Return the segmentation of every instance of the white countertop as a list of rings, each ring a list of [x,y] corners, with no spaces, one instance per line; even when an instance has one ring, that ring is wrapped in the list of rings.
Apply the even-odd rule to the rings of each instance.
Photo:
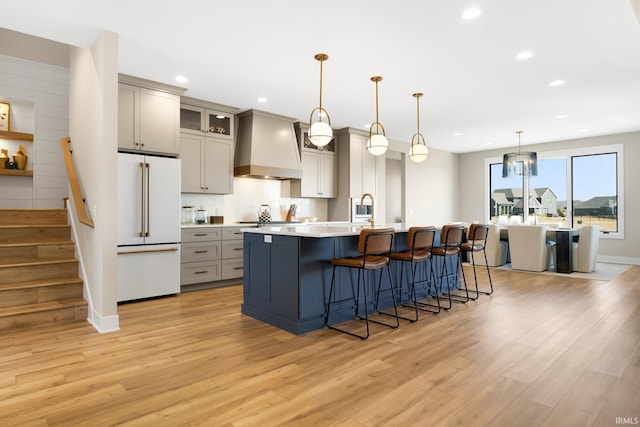
[[[371,229],[370,225],[366,223],[350,223],[340,222],[334,223],[328,222],[326,223],[304,223],[295,225],[273,226],[243,229],[242,232],[292,236],[319,238],[359,235],[362,229]],[[406,232],[409,227],[405,224],[376,224],[373,229],[392,228],[397,232]]]
[[[201,224],[191,223],[184,223],[186,224],[181,224],[181,228],[205,228],[228,227],[240,227],[244,228],[253,227],[257,227],[257,225],[249,224],[232,223],[218,224],[213,224],[205,223]]]

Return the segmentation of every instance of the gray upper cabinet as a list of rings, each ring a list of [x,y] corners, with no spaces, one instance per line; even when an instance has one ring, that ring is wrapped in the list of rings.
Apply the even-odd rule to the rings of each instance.
[[[339,166],[339,188],[340,193],[339,197],[358,198],[365,193],[369,193],[375,196],[379,196],[378,191],[378,175],[381,175],[380,179],[384,179],[384,156],[374,156],[369,153],[366,148],[366,144],[368,137],[368,133],[351,128],[346,128],[335,131],[338,146]]]
[[[302,179],[292,179],[290,185],[292,197],[325,198],[334,198],[338,196],[337,175],[337,158],[335,150],[335,140],[331,141],[327,146],[320,148],[316,147],[307,140],[308,134],[308,124],[296,122],[294,127],[300,150],[303,175]]]
[[[236,109],[204,101],[183,97],[180,107],[180,157],[182,164],[182,192],[187,193],[222,194],[233,194],[234,159],[235,117]]]
[[[182,163],[181,172],[181,191],[185,193],[228,194],[233,193],[233,160],[234,150],[232,141],[223,139],[206,137],[202,135],[193,135],[182,132],[181,139],[180,159]]]
[[[174,154],[178,154],[180,137],[179,125],[180,99],[179,94],[136,85],[122,80],[119,84],[118,113],[118,149]]]
[[[234,129],[235,119],[234,115],[227,112],[210,109],[183,103],[180,107],[180,124],[181,132],[190,134],[210,136],[225,139],[234,140]]]

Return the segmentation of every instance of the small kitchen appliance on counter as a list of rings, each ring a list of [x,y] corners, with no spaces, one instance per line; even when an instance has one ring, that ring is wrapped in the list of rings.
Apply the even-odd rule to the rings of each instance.
[[[272,219],[271,214],[271,209],[269,205],[267,204],[262,204],[258,210],[258,222],[261,223],[267,223],[271,222]]]

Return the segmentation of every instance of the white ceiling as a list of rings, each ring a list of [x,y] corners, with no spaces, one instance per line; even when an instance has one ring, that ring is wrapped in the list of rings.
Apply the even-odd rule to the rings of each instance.
[[[362,0],[225,0],[128,0],[0,0],[0,26],[76,46],[90,47],[104,29],[119,34],[119,70],[123,73],[176,85],[174,77],[179,74],[189,77],[186,95],[240,108],[256,108],[308,121],[311,110],[319,103],[319,65],[313,55],[322,51],[331,57],[324,65],[323,105],[329,112],[334,129],[347,126],[361,128],[375,120],[375,84],[369,80],[374,74],[385,77],[379,85],[379,121],[384,125],[388,137],[408,142],[416,131],[416,103],[411,93],[424,92],[420,107],[421,129],[428,146],[453,152],[469,152],[517,145],[516,130],[524,130],[522,145],[640,130],[640,27],[629,0],[414,0],[396,1]],[[461,20],[461,13],[471,6],[482,10],[482,15],[474,21]],[[516,61],[515,55],[527,49],[535,54],[528,60]],[[567,83],[553,88],[547,83],[561,78]],[[257,103],[260,96],[268,98],[268,103]]]

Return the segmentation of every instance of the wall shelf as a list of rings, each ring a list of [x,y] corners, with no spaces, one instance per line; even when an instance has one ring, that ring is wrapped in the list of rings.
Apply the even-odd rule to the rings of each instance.
[[[32,177],[33,175],[33,170],[27,170],[5,169],[0,169],[0,177],[1,175],[10,176],[23,176]]]
[[[34,136],[33,134],[29,133],[16,132],[4,131],[0,131],[0,139],[5,139],[22,141],[26,141],[33,142]]]

